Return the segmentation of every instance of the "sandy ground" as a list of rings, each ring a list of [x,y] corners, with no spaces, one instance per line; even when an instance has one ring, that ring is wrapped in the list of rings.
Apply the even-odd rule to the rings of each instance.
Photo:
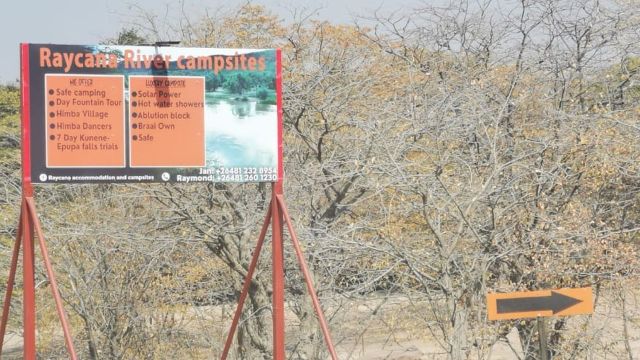
[[[424,313],[420,311],[420,305],[401,298],[359,301],[352,304],[342,304],[348,311],[342,311],[333,319],[331,327],[339,358],[346,360],[406,360],[415,359],[434,360],[447,359],[443,346],[426,330]],[[565,336],[573,338],[581,338],[591,347],[587,353],[590,360],[609,359],[630,359],[624,340],[624,325],[620,297],[600,298],[594,316],[577,316],[570,319]],[[225,320],[221,322],[221,318],[228,318],[232,308],[227,305],[225,310],[218,307],[194,311],[189,315],[192,319],[189,323],[200,331],[208,331],[221,332],[211,343],[214,347],[221,346],[224,335],[230,321]],[[509,360],[522,358],[522,350],[517,332],[513,329],[505,339],[497,342],[488,350],[480,352],[472,348],[468,360]],[[627,292],[626,299],[627,332],[629,336],[629,346],[634,359],[640,359],[640,290]],[[2,359],[20,359],[22,351],[22,339],[20,335],[8,330],[2,354]],[[287,335],[290,342],[295,336],[295,331],[288,330]],[[203,358],[218,358],[213,353]],[[584,354],[575,358],[584,358]],[[560,359],[566,358],[561,353]]]
[[[370,313],[375,304],[359,305],[355,321],[344,322],[347,324],[360,324],[360,327],[344,326],[340,327],[340,336],[351,334],[350,340],[337,345],[340,359],[358,360],[363,359],[372,360],[447,359],[444,349],[428,332],[420,330],[420,311],[415,311],[421,307],[413,301],[412,309],[406,306],[406,301],[398,300],[388,302],[380,316],[371,317]],[[571,339],[582,339],[581,345],[588,347],[587,351],[574,356],[560,353],[557,359],[580,359],[587,358],[591,360],[608,359],[640,359],[640,288],[626,292],[626,323],[629,340],[628,344],[633,358],[630,358],[624,340],[624,326],[621,297],[609,295],[598,298],[595,312],[592,316],[582,315],[569,317],[564,336]],[[518,332],[513,328],[505,339],[498,341],[489,349],[483,352],[471,347],[467,360],[511,360],[524,358]]]

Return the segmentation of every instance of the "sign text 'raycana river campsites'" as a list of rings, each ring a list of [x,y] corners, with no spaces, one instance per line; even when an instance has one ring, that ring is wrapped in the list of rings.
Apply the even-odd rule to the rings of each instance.
[[[28,44],[28,60],[23,59],[23,73],[27,73],[29,110],[28,116],[30,175],[34,183],[137,182],[275,182],[279,177],[281,135],[280,122],[280,58],[278,50],[220,49],[94,45],[88,46],[70,45]]]

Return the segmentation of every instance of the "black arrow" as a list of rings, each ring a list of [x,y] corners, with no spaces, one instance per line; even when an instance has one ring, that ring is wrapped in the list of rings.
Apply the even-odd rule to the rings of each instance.
[[[497,313],[501,314],[519,312],[542,311],[551,311],[555,314],[582,302],[581,300],[552,291],[550,296],[528,297],[505,299],[497,299]]]

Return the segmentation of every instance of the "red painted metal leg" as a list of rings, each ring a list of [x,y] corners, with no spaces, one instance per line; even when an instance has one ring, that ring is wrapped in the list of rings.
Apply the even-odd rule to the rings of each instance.
[[[285,326],[284,303],[284,260],[282,230],[282,212],[276,197],[276,186],[274,185],[272,200],[272,282],[273,289],[272,300],[273,340],[273,358],[276,360],[285,360]]]
[[[24,359],[29,360],[35,360],[36,356],[36,329],[35,324],[36,320],[35,305],[35,289],[34,266],[34,249],[33,222],[25,199],[23,199],[22,219],[23,225],[23,238],[22,242],[23,248],[23,327],[24,334],[23,335],[24,340],[23,351]]]
[[[271,219],[272,209],[270,205],[261,230],[256,247],[253,254],[247,273],[245,277],[243,286],[233,320],[226,340],[224,349],[221,358],[223,360],[227,358],[232,342],[242,311],[244,303],[248,294],[249,289],[264,241]]]
[[[28,205],[32,221],[35,226],[36,233],[50,284],[51,289],[56,306],[57,313],[61,323],[67,350],[72,360],[76,360],[77,356],[74,348],[70,331],[66,316],[62,304],[62,300],[60,296],[57,284],[51,263],[48,254],[48,252],[40,222],[37,215],[33,198],[27,196],[26,201]]]
[[[284,219],[287,225],[294,247],[297,259],[301,268],[307,287],[307,289],[312,299],[313,305],[319,320],[320,324],[326,344],[333,360],[337,360],[337,356],[329,331],[328,326],[315,291],[310,274],[303,255],[302,251],[287,210],[282,195],[277,195],[278,202],[284,216]]]
[[[15,282],[15,277],[20,250],[22,235],[22,208],[21,211],[20,218],[18,222],[17,233],[13,250],[10,270],[7,282],[7,286],[4,299],[2,317],[0,325],[0,355],[4,344],[4,339],[6,331],[6,326],[7,326],[11,300],[13,287]]]

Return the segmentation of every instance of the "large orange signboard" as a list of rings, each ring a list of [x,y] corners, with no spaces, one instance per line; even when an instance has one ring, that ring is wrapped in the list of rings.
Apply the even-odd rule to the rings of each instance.
[[[563,316],[593,313],[593,300],[591,287],[583,288],[566,288],[550,290],[503,293],[491,293],[487,294],[487,312],[489,320],[504,320],[526,318],[558,316]]]
[[[23,115],[25,179],[35,183],[135,182],[276,182],[282,175],[282,116],[280,51],[272,49],[221,49],[138,46],[22,44],[22,82],[23,100],[27,105]]]

